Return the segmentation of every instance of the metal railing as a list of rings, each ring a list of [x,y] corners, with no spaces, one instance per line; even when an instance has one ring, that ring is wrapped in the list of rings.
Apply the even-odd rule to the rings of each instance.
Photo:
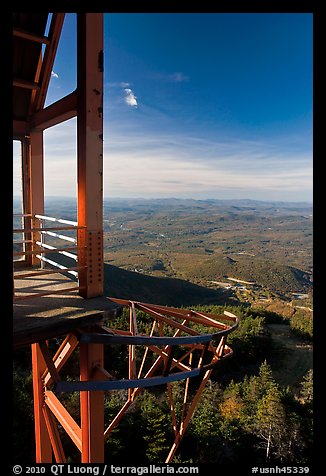
[[[13,288],[13,294],[14,302],[20,300],[33,298],[61,292],[80,290],[79,279],[79,271],[87,267],[78,265],[78,250],[82,248],[78,244],[77,231],[86,228],[85,226],[79,226],[77,222],[38,214],[14,214],[15,217],[30,218],[28,227],[14,228],[13,235],[22,234],[25,238],[21,240],[14,240],[13,244],[18,244],[23,245],[23,251],[13,251],[14,264],[16,257],[23,257],[34,256],[39,262],[40,268],[33,269],[29,272],[14,273],[14,281],[20,279],[35,277],[62,272],[72,276],[77,280],[77,285],[72,287],[46,291],[36,291],[26,295],[16,297],[16,293],[24,292],[20,289],[15,288],[15,282]],[[76,266],[66,266],[57,262],[55,257],[52,259],[47,256],[52,253],[62,255],[75,261]],[[70,242],[72,246],[57,246],[58,241]],[[46,243],[46,236],[56,240],[55,244]],[[69,236],[60,232],[67,231],[74,234],[76,236]],[[37,220],[37,226],[32,226],[32,220]],[[26,235],[31,236],[31,239],[26,239]],[[48,222],[51,223],[50,227]]]

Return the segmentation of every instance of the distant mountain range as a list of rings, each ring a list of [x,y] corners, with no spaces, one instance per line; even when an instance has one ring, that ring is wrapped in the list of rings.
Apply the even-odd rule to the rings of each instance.
[[[143,198],[105,197],[103,201],[105,205],[114,204],[112,205],[122,204],[132,206],[141,205],[162,206],[166,207],[170,204],[174,206],[179,205],[185,206],[204,205],[225,205],[239,207],[259,207],[268,208],[272,207],[291,208],[297,209],[302,208],[312,208],[312,203],[306,202],[273,201],[267,200],[266,201],[251,199],[187,199],[170,197],[172,198]],[[45,196],[45,204],[60,203],[76,203],[78,199],[72,197]],[[14,206],[20,205],[20,197],[14,195],[13,200]]]
[[[132,293],[133,285],[141,284],[145,300],[147,295],[146,289],[150,289],[152,294],[156,282],[161,284],[162,302],[170,295],[172,304],[179,302],[177,296],[180,292],[180,301],[185,302],[193,296],[195,303],[223,298],[220,291],[206,288],[211,281],[221,281],[229,277],[247,281],[254,281],[260,286],[276,293],[306,292],[312,289],[311,273],[312,269],[312,222],[313,208],[311,203],[303,202],[264,201],[248,199],[212,199],[202,200],[171,198],[155,199],[130,198],[105,198],[103,205],[104,231],[104,249],[106,260],[112,265],[106,279],[115,287],[118,295],[127,287],[125,295]],[[70,197],[45,197],[45,214],[66,219],[77,220],[77,200]],[[20,197],[13,197],[14,212],[19,213],[21,209]]]

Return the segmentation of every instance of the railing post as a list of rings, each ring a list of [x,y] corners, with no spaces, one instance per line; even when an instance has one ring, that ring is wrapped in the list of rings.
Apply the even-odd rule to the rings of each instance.
[[[44,214],[44,174],[43,167],[44,169],[43,158],[43,131],[34,130],[30,135],[30,168],[29,166],[30,181],[31,212],[33,216],[31,221],[32,225],[32,228],[40,228],[40,220],[33,217],[36,214]],[[35,250],[40,251],[40,247],[34,243],[40,240],[40,232],[32,233],[32,249]],[[32,264],[34,265],[39,263],[39,259],[34,255],[32,255]]]
[[[31,194],[30,171],[30,141],[28,136],[22,142],[21,148],[22,168],[22,197],[23,201],[22,214],[31,214]],[[29,242],[24,245],[23,250],[26,251],[32,251],[32,244],[30,241],[32,238],[32,234],[29,232],[23,232],[23,239]],[[31,229],[32,223],[31,216],[24,216],[22,222],[23,220],[23,229]],[[28,267],[32,267],[32,255],[25,255],[25,262]]]
[[[41,232],[40,233],[41,251],[41,255],[43,259],[44,255],[42,252],[43,248],[43,246],[45,243],[45,234]],[[45,262],[42,260],[41,259],[40,265],[41,269],[45,269]],[[42,219],[40,219],[40,228],[43,228],[44,226],[44,220]]]

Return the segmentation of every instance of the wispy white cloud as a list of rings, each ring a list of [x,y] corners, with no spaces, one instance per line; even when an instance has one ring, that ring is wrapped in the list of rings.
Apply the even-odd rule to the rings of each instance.
[[[109,87],[128,88],[130,85],[130,83],[126,82],[109,82],[105,85]]]
[[[171,73],[163,72],[159,72],[155,71],[157,72],[152,72],[147,75],[150,79],[166,82],[172,82],[177,83],[186,82],[190,80],[190,79],[185,73],[181,72],[180,71]]]
[[[111,196],[179,197],[198,198],[250,198],[282,200],[311,200],[311,171],[309,167],[303,165],[294,171],[287,167],[282,170],[278,169],[271,173],[264,173],[262,169],[253,171],[245,171],[232,168],[233,163],[229,163],[229,169],[198,160],[198,162],[181,160],[176,156],[174,161],[168,161],[163,157],[154,157],[144,156],[135,158],[129,155],[111,156],[109,154],[105,156],[107,173],[105,180],[105,191]]]
[[[280,143],[262,141],[229,139],[221,142],[198,137],[187,137],[179,135],[169,135],[159,134],[155,136],[143,135],[139,133],[136,137],[129,133],[127,142],[124,135],[113,135],[111,142],[105,145],[105,166],[109,171],[105,180],[105,188],[111,196],[127,196],[168,197],[172,196],[202,198],[249,198],[281,200],[312,200],[312,167],[310,153],[292,149]]]
[[[121,129],[112,124],[108,141],[104,135],[104,196],[154,197],[207,198],[254,198],[264,200],[286,200],[303,201],[312,200],[312,162],[311,151],[297,147],[289,140],[247,140],[230,137],[219,140],[212,138],[189,136],[179,133],[151,133],[142,131],[140,127],[134,130],[126,124],[121,125]],[[60,195],[75,194],[77,161],[76,152],[76,118],[49,129],[45,133],[45,195]],[[19,181],[15,180],[13,189],[18,189]]]
[[[51,73],[51,77],[55,78],[59,78],[59,76],[56,72],[52,71]]]
[[[124,88],[125,94],[125,100],[126,104],[132,107],[136,107],[136,109],[138,105],[137,98],[134,93],[130,88]]]
[[[185,73],[180,72],[176,72],[169,75],[168,74],[168,79],[173,82],[177,82],[177,83],[181,82],[185,82],[189,81],[189,77],[184,74]]]

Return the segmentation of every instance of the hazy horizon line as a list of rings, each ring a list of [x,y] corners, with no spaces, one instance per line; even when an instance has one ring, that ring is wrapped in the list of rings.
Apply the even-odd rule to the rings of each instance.
[[[203,198],[181,197],[176,197],[172,196],[168,197],[142,197],[126,196],[116,197],[104,196],[102,200],[140,200],[144,201],[157,200],[181,200],[185,201],[189,200],[194,201],[250,201],[257,202],[290,203],[295,203],[299,204],[303,203],[306,204],[313,205],[313,201],[303,200],[281,200],[267,199],[245,198]],[[60,195],[48,195],[43,198],[46,199],[55,199],[76,200],[77,202],[77,197]],[[21,200],[21,197],[17,195],[13,195],[13,199],[17,199]]]

